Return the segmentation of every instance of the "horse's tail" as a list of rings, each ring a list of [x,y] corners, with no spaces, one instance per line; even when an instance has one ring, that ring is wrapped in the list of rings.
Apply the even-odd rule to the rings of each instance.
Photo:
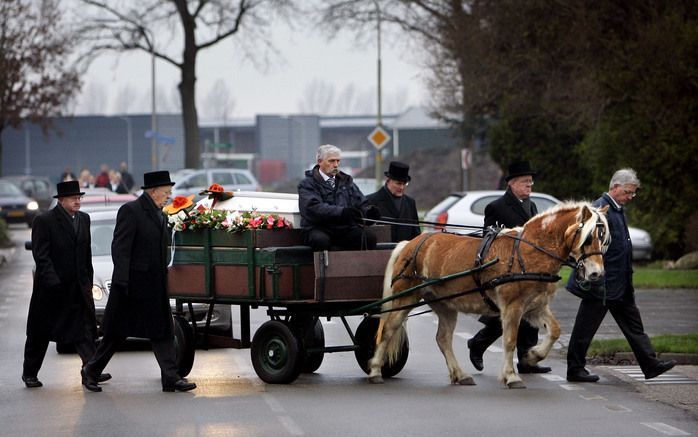
[[[394,266],[400,254],[409,241],[400,241],[393,250],[386,267],[383,286],[383,297],[384,299],[392,295],[392,281],[395,269]],[[403,342],[403,338],[406,333],[406,329],[398,329],[396,333],[391,337],[390,341],[386,346],[386,358],[388,363],[391,364],[397,360],[400,349]],[[387,313],[383,313],[381,317],[378,329],[376,335],[376,347],[380,342],[382,337],[382,333]],[[392,309],[392,301],[382,304],[382,310],[385,311]]]

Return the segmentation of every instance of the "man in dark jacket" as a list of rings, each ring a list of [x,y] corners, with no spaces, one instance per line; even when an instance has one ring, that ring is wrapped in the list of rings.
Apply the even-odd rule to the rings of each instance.
[[[32,229],[32,254],[36,264],[33,289],[28,315],[22,379],[27,387],[41,387],[42,383],[37,378],[50,341],[74,345],[84,364],[95,353],[96,324],[94,304],[91,291],[93,280],[93,269],[91,255],[90,216],[79,211],[82,193],[78,181],[67,181],[57,184],[57,206],[35,218]],[[109,379],[109,375],[100,375],[100,382]]]
[[[418,223],[418,217],[415,200],[403,193],[412,178],[409,175],[409,165],[396,161],[392,161],[389,165],[389,170],[384,173],[387,179],[383,187],[374,193],[367,196],[367,202],[371,205],[375,205],[378,209],[381,215],[382,220],[408,223],[411,225],[391,225],[391,241],[396,242],[412,239],[420,234],[420,229]]]
[[[137,199],[123,205],[118,211],[112,244],[112,257],[114,265],[111,290],[103,319],[104,336],[95,354],[83,369],[84,385],[89,391],[102,391],[95,383],[95,378],[107,365],[119,344],[127,337],[149,338],[161,371],[162,389],[169,392],[191,390],[197,386],[179,377],[176,361],[173,320],[167,293],[167,253],[168,233],[163,208],[171,196],[170,173],[164,170],[144,174],[143,194]]]
[[[567,380],[573,382],[595,382],[599,380],[598,376],[590,373],[585,368],[586,362],[585,357],[592,339],[609,310],[630,345],[646,379],[651,379],[673,368],[676,363],[674,360],[659,361],[648,337],[645,333],[639,310],[635,303],[632,279],[632,245],[623,208],[636,196],[640,183],[633,169],[620,169],[612,176],[609,186],[609,190],[593,203],[596,207],[610,206],[607,213],[611,242],[603,257],[605,274],[604,286],[596,290],[583,291],[574,279],[575,273],[571,275],[567,287],[573,294],[582,297],[569,343],[567,359]]]
[[[504,195],[486,206],[484,223],[484,227],[501,227],[512,228],[523,225],[538,212],[535,203],[530,200],[534,176],[536,172],[532,170],[528,161],[514,163],[509,166],[508,175],[505,179],[507,183],[507,189]],[[483,316],[478,320],[486,325],[472,338],[468,342],[470,360],[477,370],[484,369],[483,356],[486,349],[502,335],[501,319],[497,316]],[[551,367],[525,364],[523,357],[527,354],[528,350],[536,345],[538,341],[538,329],[522,319],[519,328],[517,338],[517,351],[518,359],[517,368],[520,373],[546,373],[551,371]]]
[[[374,234],[365,230],[362,218],[379,219],[380,215],[376,207],[368,205],[365,197],[353,181],[352,177],[340,171],[341,150],[334,145],[323,145],[318,148],[316,165],[305,173],[305,178],[298,184],[299,208],[301,216],[302,237],[305,244],[311,246],[314,251],[329,250],[333,245],[349,250],[376,249],[376,238]]]

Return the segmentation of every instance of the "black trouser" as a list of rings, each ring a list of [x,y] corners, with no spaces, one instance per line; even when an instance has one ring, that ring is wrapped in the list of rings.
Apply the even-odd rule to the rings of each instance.
[[[648,337],[645,333],[639,310],[636,305],[633,294],[629,293],[620,300],[607,300],[605,307],[601,300],[591,299],[582,299],[576,317],[569,344],[567,358],[567,373],[578,372],[586,366],[586,354],[593,338],[608,311],[609,311],[626,338],[644,374],[655,367],[659,361]]]
[[[344,229],[340,232],[332,229],[316,228],[308,230],[303,230],[302,235],[304,244],[312,247],[314,251],[330,250],[331,246],[339,246],[343,249],[350,250],[361,250],[365,249],[372,250],[376,248],[376,236],[371,232],[358,226],[355,226],[348,229]]]
[[[161,370],[161,378],[163,386],[170,386],[180,379],[176,362],[176,353],[174,341],[174,337],[168,337],[161,339],[150,339],[152,349]],[[94,355],[85,366],[85,370],[88,375],[95,380],[102,373],[119,346],[126,339],[123,337],[107,336],[106,334],[98,346]]]
[[[482,353],[503,334],[500,316],[483,316],[479,317],[479,321],[485,325],[473,338],[470,343],[470,348],[477,352]],[[538,328],[533,327],[527,321],[522,319],[518,329],[517,342],[517,355],[520,362],[524,362],[523,359],[529,349],[535,346],[538,341]]]
[[[23,376],[28,377],[37,377],[39,371],[41,367],[47,351],[50,340],[46,338],[28,335],[25,344],[23,370]],[[96,349],[94,340],[88,329],[85,329],[83,338],[77,341],[72,343],[74,346],[82,361],[84,366],[94,354]]]

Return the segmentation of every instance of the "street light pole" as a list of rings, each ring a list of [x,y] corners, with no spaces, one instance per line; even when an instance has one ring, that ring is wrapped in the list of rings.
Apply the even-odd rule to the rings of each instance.
[[[382,91],[381,84],[382,80],[381,51],[381,11],[377,0],[374,0],[377,16],[377,126],[382,126]],[[377,148],[375,158],[375,168],[376,190],[380,189],[382,184],[381,181],[382,157],[382,153],[380,149]]]
[[[151,38],[152,42],[151,49],[151,135],[151,165],[152,171],[156,171],[158,166],[157,147],[157,142],[156,133],[158,128],[157,123],[156,96],[156,74],[155,63],[156,59],[155,55],[154,40],[151,32]]]

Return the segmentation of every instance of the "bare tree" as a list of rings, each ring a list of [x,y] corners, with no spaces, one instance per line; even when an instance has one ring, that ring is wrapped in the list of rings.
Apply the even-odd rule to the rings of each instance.
[[[235,106],[235,102],[227,85],[223,79],[217,79],[207,94],[204,101],[205,113],[208,117],[223,121],[224,126],[227,122],[232,116],[233,110]]]
[[[237,41],[236,48],[249,54],[252,46],[264,45],[270,47],[267,36],[263,31],[274,13],[284,13],[291,10],[293,0],[142,0],[138,2],[124,2],[116,0],[80,0],[88,7],[81,11],[82,33],[90,45],[93,55],[105,51],[119,51],[142,50],[178,68],[181,73],[179,88],[185,137],[185,167],[195,167],[199,166],[200,152],[198,118],[196,103],[196,62],[199,52],[213,46],[234,35],[244,33]],[[172,48],[171,41],[181,41],[177,44],[180,54],[176,55],[177,48]]]
[[[74,94],[79,90],[80,84],[78,73],[68,62],[74,42],[72,35],[66,32],[58,2],[53,0],[30,1],[26,0],[0,1],[0,176],[2,172],[2,131],[9,126],[19,128],[27,121],[38,122],[46,129],[50,127],[49,117],[60,115]]]

